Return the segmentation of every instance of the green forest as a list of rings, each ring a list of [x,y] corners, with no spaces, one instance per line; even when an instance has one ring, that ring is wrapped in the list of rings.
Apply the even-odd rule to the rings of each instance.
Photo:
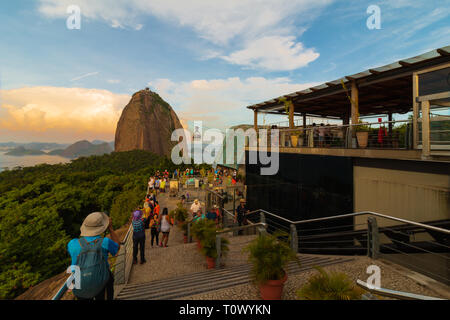
[[[176,168],[185,169],[183,165],[175,166],[168,158],[159,156],[146,151],[137,150],[100,156],[83,157],[66,164],[50,165],[46,164],[1,172],[0,179],[0,299],[12,299],[30,287],[63,271],[71,264],[66,247],[71,238],[79,237],[79,229],[84,219],[90,212],[105,211],[112,217],[114,228],[119,228],[128,221],[131,211],[143,202],[145,195],[148,178],[157,170],[168,170],[172,173]]]

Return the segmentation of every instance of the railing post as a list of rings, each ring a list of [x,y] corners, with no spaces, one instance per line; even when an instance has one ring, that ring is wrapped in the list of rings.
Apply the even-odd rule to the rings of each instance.
[[[192,241],[191,232],[190,228],[191,230],[191,224],[192,223],[188,222],[187,227],[187,235],[188,243],[191,243]]]
[[[217,253],[216,264],[216,268],[220,268],[221,259],[221,240],[222,240],[220,236],[216,236],[216,247]]]
[[[379,238],[379,234],[378,229],[377,222],[376,218],[372,217],[368,217],[368,242],[367,240],[368,248],[368,256],[372,258],[373,259],[377,259],[379,255],[379,245],[380,247]]]
[[[298,251],[298,238],[297,229],[295,225],[294,224],[290,224],[291,242],[291,248],[296,254]]]
[[[266,223],[266,221],[265,217],[264,212],[260,212],[260,222],[262,223]]]

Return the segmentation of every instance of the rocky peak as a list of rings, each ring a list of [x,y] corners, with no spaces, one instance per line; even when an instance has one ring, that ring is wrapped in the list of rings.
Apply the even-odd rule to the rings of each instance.
[[[115,137],[115,151],[119,152],[138,149],[151,151],[156,154],[170,156],[171,150],[176,142],[172,142],[170,138],[174,129],[183,128],[176,114],[170,105],[160,97],[157,93],[152,91],[148,87],[133,94],[131,100],[124,109],[117,125]]]

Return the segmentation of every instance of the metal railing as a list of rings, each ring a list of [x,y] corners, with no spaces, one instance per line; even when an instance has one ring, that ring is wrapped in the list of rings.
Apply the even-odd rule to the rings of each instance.
[[[261,209],[250,212],[247,216],[249,220],[267,223],[267,232],[271,233],[280,230],[289,234],[291,248],[297,252],[331,254],[365,254],[374,259],[383,258],[416,271],[448,285],[450,284],[450,230],[439,227],[438,225],[450,225],[450,221],[432,222],[435,225],[416,222],[375,212],[367,211],[313,219],[293,221]],[[367,221],[360,219],[361,216],[367,216]]]
[[[118,254],[112,259],[115,259],[113,266],[111,270],[114,274],[114,280],[115,284],[124,284],[128,283],[130,273],[132,264],[132,235],[133,231],[131,223],[129,228],[122,242]],[[68,284],[73,283],[75,280],[73,272],[66,280],[52,299],[53,300],[60,300],[68,290]]]
[[[117,256],[116,257],[115,263],[113,268],[114,272],[114,280],[115,284],[124,284],[128,283],[129,277],[131,271],[132,263],[133,243],[132,239],[133,231],[132,223],[130,225],[126,235],[124,239],[121,243],[121,246]]]
[[[398,120],[394,121],[389,121],[342,125],[318,125],[306,127],[300,126],[294,128],[276,127],[279,131],[279,140],[271,142],[270,128],[265,139],[261,134],[259,144],[262,147],[274,145],[286,148],[340,148],[353,149],[357,148],[378,149],[410,149],[413,147],[412,142],[413,135],[412,126],[412,120]]]
[[[412,293],[393,290],[382,288],[374,288],[370,286],[366,283],[358,279],[356,283],[358,286],[371,293],[386,297],[388,297],[403,300],[446,300],[440,298],[422,295]],[[369,298],[374,300],[377,298],[371,297]]]

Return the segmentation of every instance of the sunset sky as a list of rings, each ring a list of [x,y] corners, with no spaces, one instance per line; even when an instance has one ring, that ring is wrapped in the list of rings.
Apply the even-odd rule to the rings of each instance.
[[[252,123],[253,115],[245,106],[405,58],[411,57],[450,44],[450,0],[253,0],[147,0],[19,0],[0,2],[0,142],[12,141],[21,142],[41,141],[70,143],[82,139],[113,140],[118,117],[133,93],[148,86],[170,103],[182,121],[203,120],[206,126],[219,128],[242,123]],[[66,25],[68,5],[78,5],[81,10],[81,29],[69,30]],[[378,5],[381,10],[381,29],[369,30],[366,25],[368,5]]]

